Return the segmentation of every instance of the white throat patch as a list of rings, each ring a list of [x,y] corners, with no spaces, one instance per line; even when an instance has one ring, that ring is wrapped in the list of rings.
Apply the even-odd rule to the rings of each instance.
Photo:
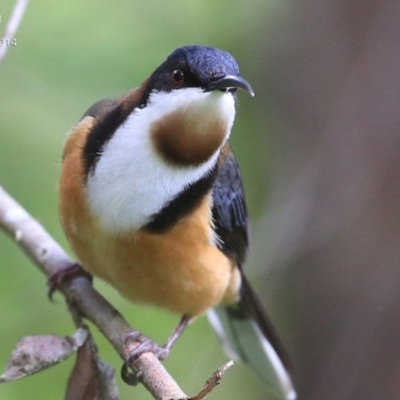
[[[208,113],[213,112],[217,113],[225,118],[227,122],[226,140],[229,136],[234,119],[235,109],[233,96],[228,93],[216,92],[206,93],[197,88],[185,88],[168,93],[158,92],[152,94],[146,107],[142,109],[135,109],[117,130],[105,146],[96,166],[93,174],[89,173],[87,184],[90,210],[94,215],[98,217],[104,229],[112,233],[120,233],[138,229],[150,221],[152,216],[160,212],[163,207],[172,200],[185,188],[207,174],[215,164],[219,154],[219,149],[204,163],[195,167],[177,167],[169,164],[161,158],[154,147],[150,136],[151,126],[154,122],[180,108],[184,107],[190,112]]]

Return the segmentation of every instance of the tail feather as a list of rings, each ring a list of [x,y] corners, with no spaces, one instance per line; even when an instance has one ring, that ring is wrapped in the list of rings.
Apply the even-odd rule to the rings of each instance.
[[[251,316],[265,337],[270,343],[279,357],[284,366],[289,372],[293,372],[293,366],[289,356],[280,339],[278,334],[268,316],[257,295],[251,286],[246,276],[242,275],[241,299],[241,303],[243,303],[244,313],[247,317]]]
[[[239,303],[232,307],[218,307],[208,312],[208,317],[210,322],[220,339],[228,356],[249,363],[261,378],[268,383],[276,398],[280,400],[295,400],[297,396],[288,372],[291,368],[289,358],[256,295],[246,279],[243,278],[242,297]]]

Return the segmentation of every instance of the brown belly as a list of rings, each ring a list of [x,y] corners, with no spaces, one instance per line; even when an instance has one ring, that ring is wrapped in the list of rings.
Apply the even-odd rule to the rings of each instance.
[[[194,214],[179,223],[167,232],[162,234],[151,234],[141,231],[132,234],[116,235],[107,234],[100,230],[97,221],[92,218],[83,220],[64,219],[64,228],[73,250],[85,269],[108,282],[120,292],[122,296],[133,302],[141,302],[165,308],[178,313],[194,316],[202,314],[215,305],[222,303],[232,303],[237,301],[240,283],[239,271],[226,256],[216,248],[212,241],[213,232],[210,224],[209,207],[209,199],[204,199],[203,203]]]

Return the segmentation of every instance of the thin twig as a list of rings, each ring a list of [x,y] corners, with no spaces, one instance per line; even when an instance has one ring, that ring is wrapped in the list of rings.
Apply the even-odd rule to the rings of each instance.
[[[71,265],[72,262],[64,251],[36,220],[0,187],[0,226],[17,241],[21,247],[47,277]],[[129,357],[129,349],[125,344],[126,337],[133,332],[132,328],[116,309],[111,306],[92,286],[86,277],[78,277],[62,285],[60,289],[66,297],[68,302],[74,304],[84,316],[96,325],[113,346],[120,356],[125,360]],[[135,367],[140,370],[140,380],[156,400],[179,399],[187,397],[175,381],[168,373],[163,366],[152,353],[144,353],[135,363]]]
[[[202,400],[206,399],[206,396],[214,390],[217,385],[219,385],[227,370],[228,369],[234,365],[234,361],[229,361],[214,372],[211,376],[206,382],[204,386],[200,392],[196,395],[191,397],[186,400]]]
[[[4,59],[7,52],[9,48],[9,44],[15,37],[17,31],[21,22],[27,6],[29,0],[17,0],[15,5],[11,16],[7,25],[3,38],[2,46],[0,46],[0,64]]]

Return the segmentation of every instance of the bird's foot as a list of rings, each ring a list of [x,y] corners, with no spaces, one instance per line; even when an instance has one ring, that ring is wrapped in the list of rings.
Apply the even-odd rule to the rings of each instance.
[[[132,349],[129,350],[129,357],[122,366],[121,371],[121,376],[125,383],[129,385],[136,385],[139,381],[140,376],[140,372],[135,371],[131,372],[130,369],[131,369],[130,364],[138,359],[142,354],[147,353],[152,353],[161,361],[165,359],[168,355],[170,351],[170,347],[167,344],[163,346],[158,345],[158,344],[138,331],[134,331],[126,338],[125,342],[125,346],[127,346],[134,341],[137,345]]]
[[[128,345],[133,342],[139,343],[129,352],[129,359],[132,360],[138,359],[141,355],[147,352],[151,352],[161,361],[165,359],[168,355],[170,351],[169,343],[163,346],[161,346],[155,342],[138,331],[134,331],[126,338],[125,345]]]
[[[94,278],[90,274],[83,270],[79,263],[75,263],[64,268],[60,269],[56,272],[50,276],[47,283],[49,288],[48,293],[48,299],[52,300],[54,292],[59,289],[61,285],[77,277],[82,276],[88,279],[92,282]]]
[[[172,347],[192,319],[189,315],[183,315],[179,323],[165,345],[161,346],[137,331],[132,332],[125,340],[125,345],[128,345],[131,341],[138,343],[134,349],[129,352],[129,358],[123,365],[121,371],[121,377],[128,385],[136,385],[139,381],[140,373],[134,371],[133,373],[129,371],[129,364],[133,361],[137,360],[142,354],[149,352],[153,353],[160,361],[164,360],[168,355]]]

